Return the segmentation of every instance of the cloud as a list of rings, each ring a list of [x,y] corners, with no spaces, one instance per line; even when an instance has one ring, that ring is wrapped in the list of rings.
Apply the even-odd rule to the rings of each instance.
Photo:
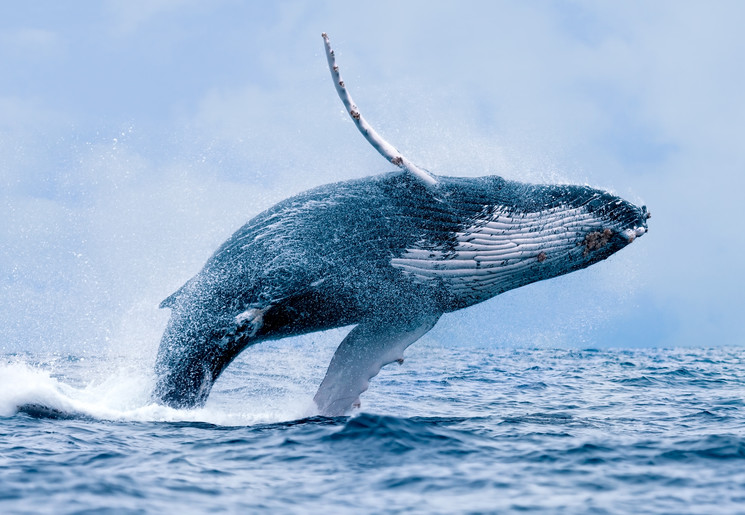
[[[198,2],[191,0],[108,0],[105,6],[113,19],[116,32],[120,35],[129,35],[139,29],[144,25],[151,22],[158,17],[165,18],[170,14],[185,10],[188,10],[196,6]]]
[[[0,56],[4,58],[22,61],[29,60],[33,61],[57,57],[64,52],[64,44],[57,33],[46,29],[31,27],[14,27],[0,30]]]

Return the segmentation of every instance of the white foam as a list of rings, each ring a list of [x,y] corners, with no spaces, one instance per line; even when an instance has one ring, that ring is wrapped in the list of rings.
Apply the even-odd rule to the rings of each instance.
[[[14,416],[23,405],[37,405],[75,417],[112,421],[156,422],[201,422],[226,426],[238,426],[287,421],[302,418],[313,414],[311,397],[295,396],[291,399],[254,398],[249,406],[243,404],[238,408],[218,402],[209,402],[204,408],[189,410],[175,409],[150,402],[153,379],[129,366],[120,367],[112,373],[108,372],[103,381],[92,381],[80,388],[55,378],[48,370],[20,362],[0,364],[0,416]]]

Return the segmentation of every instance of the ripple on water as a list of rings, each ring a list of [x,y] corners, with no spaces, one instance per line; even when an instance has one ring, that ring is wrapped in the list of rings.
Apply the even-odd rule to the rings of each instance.
[[[745,395],[745,351],[738,349],[630,350],[470,349],[466,352],[429,345],[412,346],[404,366],[385,369],[362,398],[364,411],[350,418],[303,417],[315,384],[305,377],[324,373],[318,364],[303,363],[303,346],[279,354],[300,368],[283,380],[282,367],[255,367],[248,358],[227,370],[204,411],[168,411],[138,402],[133,388],[132,398],[107,400],[106,395],[129,390],[120,386],[110,391],[84,378],[97,359],[56,358],[52,361],[24,354],[6,361],[25,360],[25,369],[0,370],[0,513],[132,512],[369,513],[395,512],[472,513],[527,511],[542,513],[734,513],[742,510],[745,475]],[[250,355],[260,361],[278,349],[269,347]],[[37,372],[53,365],[55,376]]]

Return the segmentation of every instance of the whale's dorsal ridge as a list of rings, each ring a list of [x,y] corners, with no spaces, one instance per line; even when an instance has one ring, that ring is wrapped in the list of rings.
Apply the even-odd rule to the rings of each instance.
[[[160,302],[159,307],[160,309],[169,308],[174,308],[176,304],[178,298],[183,290],[183,286]]]

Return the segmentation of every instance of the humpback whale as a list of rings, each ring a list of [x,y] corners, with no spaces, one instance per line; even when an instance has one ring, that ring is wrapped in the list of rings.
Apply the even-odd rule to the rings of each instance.
[[[216,379],[238,354],[256,343],[343,326],[354,325],[336,351],[314,399],[320,415],[343,415],[356,405],[369,382],[385,364],[403,360],[404,350],[432,328],[442,314],[472,306],[511,289],[588,267],[607,258],[646,233],[649,212],[603,190],[573,185],[536,185],[507,180],[498,176],[463,178],[434,175],[408,161],[370,127],[353,102],[339,72],[327,35],[323,34],[329,65],[339,96],[361,132],[382,155],[402,170],[371,177],[321,186],[286,199],[250,220],[217,249],[200,272],[160,304],[172,312],[160,344],[155,366],[156,378],[154,400],[180,409],[203,406]]]

